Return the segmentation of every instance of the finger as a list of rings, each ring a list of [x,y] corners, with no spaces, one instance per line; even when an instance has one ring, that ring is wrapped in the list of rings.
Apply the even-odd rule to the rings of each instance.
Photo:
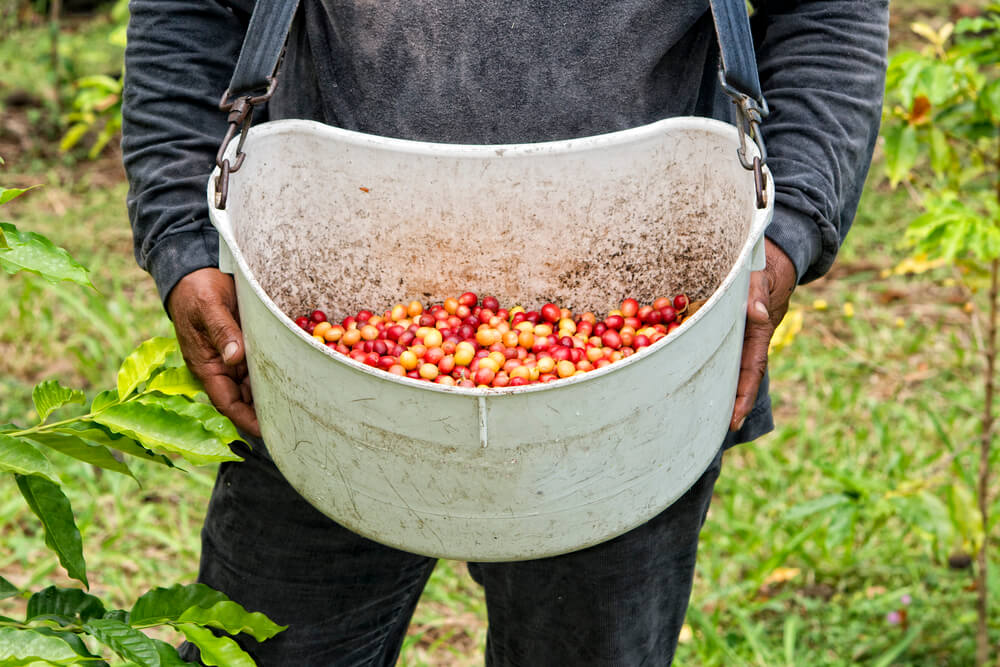
[[[247,405],[252,405],[253,403],[252,393],[250,383],[248,377],[244,377],[240,384],[240,388],[243,402],[249,404]]]
[[[763,271],[757,271],[751,273],[747,305],[747,316],[750,321],[757,324],[764,324],[770,319],[770,315],[768,307],[770,300],[770,296],[767,277]]]
[[[244,344],[241,330],[231,311],[225,305],[217,304],[205,308],[202,312],[202,322],[205,332],[215,349],[227,365],[235,366],[243,362],[245,358]]]
[[[730,426],[731,430],[736,431],[740,429],[753,406],[766,369],[768,346],[773,330],[766,304],[769,295],[766,277],[762,271],[751,273],[750,287],[748,295],[747,317],[736,396]]]
[[[759,388],[766,370],[768,346],[771,334],[773,330],[769,323],[761,324],[753,324],[748,321],[748,331],[744,341],[735,402],[730,426],[731,430],[737,431],[741,428],[747,416],[753,408]]]
[[[257,436],[260,435],[259,426],[255,412],[252,406],[245,402],[241,388],[232,377],[222,374],[217,374],[202,379],[207,394],[220,413],[227,417],[240,429]]]

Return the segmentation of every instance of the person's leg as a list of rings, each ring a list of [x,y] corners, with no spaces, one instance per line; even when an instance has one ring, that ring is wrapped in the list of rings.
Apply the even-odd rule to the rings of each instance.
[[[698,539],[721,466],[721,453],[695,485],[669,508],[642,526],[600,545],[561,556],[513,563],[470,563],[470,573],[484,587],[489,618],[485,663],[491,667],[584,665],[588,667],[653,665],[660,667],[671,663],[690,596]]]
[[[240,643],[262,667],[394,666],[416,603],[436,561],[383,546],[348,531],[312,507],[286,482],[272,462],[241,447],[236,451],[246,459],[241,463],[225,463],[220,467],[202,534],[202,551],[199,581],[221,591],[251,611],[261,611],[288,629],[261,644],[246,635],[238,635]],[[196,659],[197,650],[185,643],[181,655],[188,660]]]

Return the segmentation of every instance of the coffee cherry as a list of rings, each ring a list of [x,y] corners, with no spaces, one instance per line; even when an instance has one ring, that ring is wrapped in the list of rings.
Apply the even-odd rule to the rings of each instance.
[[[451,386],[470,387],[520,386],[570,377],[612,364],[656,343],[680,326],[690,305],[686,294],[658,298],[650,306],[627,297],[601,321],[591,311],[575,315],[569,310],[548,302],[535,312],[518,305],[508,310],[492,295],[479,300],[473,292],[466,292],[457,298],[451,297],[438,304],[425,305],[416,300],[394,306],[379,316],[367,309],[344,318],[341,324],[331,324],[320,309],[294,319],[296,325],[324,345],[361,363],[395,374]]]

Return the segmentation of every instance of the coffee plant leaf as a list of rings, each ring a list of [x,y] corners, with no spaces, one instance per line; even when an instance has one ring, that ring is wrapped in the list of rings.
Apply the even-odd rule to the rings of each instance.
[[[144,447],[131,438],[115,433],[92,421],[82,421],[70,424],[63,428],[56,429],[52,432],[78,437],[93,445],[98,445],[113,449],[137,458],[154,462],[167,467],[177,467],[166,455],[159,454]]]
[[[180,366],[166,368],[151,379],[147,386],[148,391],[157,391],[163,394],[188,396],[192,398],[204,391],[203,385],[190,371],[186,366]]]
[[[208,626],[220,629],[231,635],[246,633],[250,635],[259,642],[265,641],[288,627],[279,625],[270,620],[267,616],[259,612],[249,612],[239,604],[230,600],[216,603],[211,607],[192,606],[183,612],[178,618],[178,622],[189,622],[204,626]]]
[[[157,648],[151,638],[129,625],[114,619],[100,618],[102,619],[92,619],[83,624],[84,630],[125,660],[130,660],[146,667],[161,667],[161,662]]]
[[[220,442],[227,445],[233,442],[243,440],[230,420],[220,413],[212,405],[192,401],[182,396],[151,393],[139,397],[136,401],[149,405],[157,405],[178,414],[196,419],[207,430],[216,435]]]
[[[177,453],[194,465],[205,465],[223,461],[234,461],[243,460],[229,449],[228,442],[219,439],[216,434],[208,430],[194,417],[177,413],[158,405],[132,401],[110,406],[92,417],[94,421],[107,427],[113,431],[134,439],[148,449]]]
[[[157,337],[145,341],[136,348],[122,363],[117,376],[117,390],[119,400],[124,400],[142,383],[148,380],[154,372],[164,364],[168,355],[177,349],[177,340],[172,338]]]
[[[89,667],[108,667],[108,664],[99,656],[92,653],[79,635],[70,631],[62,631],[38,624],[31,629],[47,636],[59,638],[65,642],[82,658],[88,658],[78,663]]]
[[[156,647],[160,660],[161,667],[197,667],[196,663],[191,663],[183,660],[174,646],[163,641],[154,638],[152,641]]]
[[[182,632],[187,640],[199,648],[202,662],[206,665],[228,667],[254,667],[257,665],[250,656],[240,648],[234,640],[225,636],[216,636],[209,630],[200,626],[188,623],[182,623],[174,626]]]
[[[27,188],[0,188],[0,205],[5,204],[15,198],[20,196],[25,193],[40,186],[38,184]]]
[[[15,596],[19,593],[19,589],[2,576],[0,576],[0,599],[4,599]]]
[[[43,664],[68,665],[80,662],[80,657],[67,642],[60,638],[32,629],[22,629],[10,627],[0,627],[0,665],[11,667],[41,663]]]
[[[48,431],[33,433],[23,436],[38,444],[45,446],[62,454],[104,469],[131,477],[138,482],[138,480],[127,465],[113,456],[111,452],[105,446],[90,443],[78,436],[63,432]]]
[[[86,572],[86,567],[82,549],[82,539],[74,517],[70,502],[58,485],[36,475],[15,475],[18,488],[31,509],[40,520],[45,530],[45,543],[56,555],[69,576],[80,581],[89,588]]]
[[[96,395],[92,401],[91,406],[91,412],[98,412],[113,404],[120,402],[117,391],[115,390],[105,390]]]
[[[55,586],[50,586],[32,595],[28,601],[25,620],[30,621],[42,616],[55,615],[69,617],[78,623],[87,621],[94,618],[103,618],[106,612],[103,602],[98,598],[77,588],[62,588]]]
[[[62,386],[57,380],[47,380],[35,386],[32,392],[32,399],[39,419],[39,423],[43,423],[53,411],[67,404],[82,404],[86,401],[83,391]]]
[[[5,237],[7,249],[0,251],[0,267],[10,274],[26,271],[36,274],[52,284],[65,280],[89,287],[93,287],[88,275],[88,270],[71,257],[67,251],[55,245],[47,238],[34,232],[21,232],[13,224],[0,222],[0,231]]]
[[[915,165],[919,154],[919,143],[916,128],[910,124],[890,126],[883,133],[885,144],[885,166],[891,187],[894,188],[900,183],[907,178]]]
[[[194,607],[210,608],[219,603],[231,601],[225,594],[201,583],[179,584],[169,587],[158,587],[150,590],[138,598],[129,613],[130,624],[136,627],[158,625],[176,620],[186,611]]]
[[[58,484],[58,477],[51,463],[35,445],[21,437],[16,437],[0,433],[0,471],[4,471],[22,475],[36,475]]]

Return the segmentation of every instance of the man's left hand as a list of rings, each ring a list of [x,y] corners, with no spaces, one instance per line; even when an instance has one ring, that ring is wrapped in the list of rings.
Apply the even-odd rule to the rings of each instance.
[[[766,266],[764,270],[751,272],[747,309],[747,318],[735,404],[729,429],[736,431],[740,429],[753,406],[767,366],[769,344],[775,329],[787,312],[790,297],[797,281],[796,271],[791,259],[776,245],[766,238],[765,242]]]

